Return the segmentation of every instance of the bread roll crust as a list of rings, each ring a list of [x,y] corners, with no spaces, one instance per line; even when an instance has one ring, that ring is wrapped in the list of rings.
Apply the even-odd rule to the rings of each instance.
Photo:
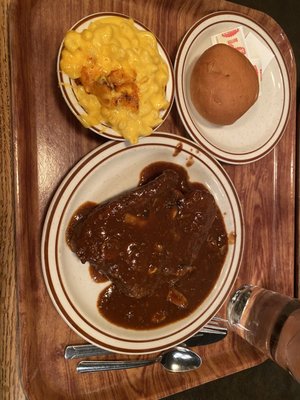
[[[254,104],[257,99],[259,91],[259,84],[257,74],[253,66],[245,56],[235,49],[225,44],[216,44],[208,49],[200,56],[195,65],[191,74],[190,87],[191,98],[194,105],[200,115],[210,122],[220,125],[229,125],[235,122],[239,118]]]

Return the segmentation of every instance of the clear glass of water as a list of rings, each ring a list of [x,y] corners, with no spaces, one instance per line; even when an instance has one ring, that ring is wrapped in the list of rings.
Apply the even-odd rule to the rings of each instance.
[[[227,317],[230,327],[233,331],[270,358],[283,368],[289,371],[298,382],[300,382],[300,303],[299,299],[295,299],[257,286],[249,285],[244,285],[233,294],[227,306]]]

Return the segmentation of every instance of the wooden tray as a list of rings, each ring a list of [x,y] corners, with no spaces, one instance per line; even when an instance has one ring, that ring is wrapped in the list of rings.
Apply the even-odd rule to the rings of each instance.
[[[79,125],[63,101],[56,79],[56,58],[59,45],[67,29],[80,18],[91,13],[101,11],[118,11],[138,19],[155,32],[167,49],[173,61],[179,43],[187,29],[197,20],[209,13],[218,10],[234,10],[248,14],[268,31],[280,47],[289,72],[291,88],[291,110],[283,138],[273,151],[263,159],[252,164],[241,166],[224,165],[237,188],[244,212],[246,227],[246,244],[243,262],[236,286],[250,281],[292,295],[294,290],[295,156],[295,65],[290,45],[282,29],[267,15],[250,9],[219,0],[190,0],[182,1],[150,0],[146,2],[130,0],[77,1],[55,0],[22,0],[13,2],[9,12],[10,36],[13,132],[13,142],[15,162],[16,241],[17,255],[17,287],[19,322],[19,345],[21,374],[24,389],[29,399],[86,399],[156,399],[222,377],[260,363],[264,358],[239,339],[230,335],[221,343],[197,349],[205,361],[200,370],[184,374],[169,374],[158,365],[134,370],[78,375],[75,371],[76,362],[64,361],[63,354],[65,345],[82,341],[67,326],[56,312],[46,291],[41,272],[40,257],[41,231],[45,214],[53,193],[68,170],[87,152],[105,141]],[[184,131],[174,104],[172,112],[161,129],[180,134]]]

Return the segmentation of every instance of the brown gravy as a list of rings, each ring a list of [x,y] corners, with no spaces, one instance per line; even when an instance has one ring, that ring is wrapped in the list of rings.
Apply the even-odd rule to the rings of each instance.
[[[114,324],[133,329],[152,329],[182,319],[195,310],[209,294],[220,274],[228,249],[228,239],[222,215],[212,196],[203,184],[190,182],[186,170],[182,167],[172,163],[159,162],[147,166],[141,173],[138,187],[101,205],[89,202],[82,205],[74,214],[69,224],[66,234],[67,243],[83,262],[89,261],[91,278],[98,282],[111,281],[109,287],[100,294],[97,305],[101,314]]]

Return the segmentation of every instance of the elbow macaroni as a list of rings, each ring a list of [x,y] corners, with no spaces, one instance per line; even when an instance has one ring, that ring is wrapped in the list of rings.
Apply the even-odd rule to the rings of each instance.
[[[150,135],[154,128],[162,122],[160,115],[161,111],[166,110],[169,105],[165,91],[169,77],[167,65],[159,54],[155,37],[148,31],[140,30],[135,27],[133,20],[113,16],[99,19],[91,23],[88,28],[81,32],[70,31],[66,34],[60,62],[60,69],[73,80],[82,78],[82,72],[89,68],[88,80],[94,73],[94,79],[92,83],[99,86],[92,93],[87,91],[85,85],[80,82],[74,88],[78,101],[85,111],[81,118],[83,125],[87,127],[105,123],[109,125],[117,132],[132,143],[136,143],[139,136],[145,136]],[[117,71],[129,71],[133,75],[130,71],[134,71],[134,84],[137,88],[135,92],[138,99],[138,105],[135,110],[124,107],[122,103],[115,102],[113,106],[101,100],[98,93],[101,89],[101,96],[104,89],[114,91],[109,77]],[[123,100],[128,100],[128,94],[122,92],[123,86],[117,87],[117,97],[123,95]]]

